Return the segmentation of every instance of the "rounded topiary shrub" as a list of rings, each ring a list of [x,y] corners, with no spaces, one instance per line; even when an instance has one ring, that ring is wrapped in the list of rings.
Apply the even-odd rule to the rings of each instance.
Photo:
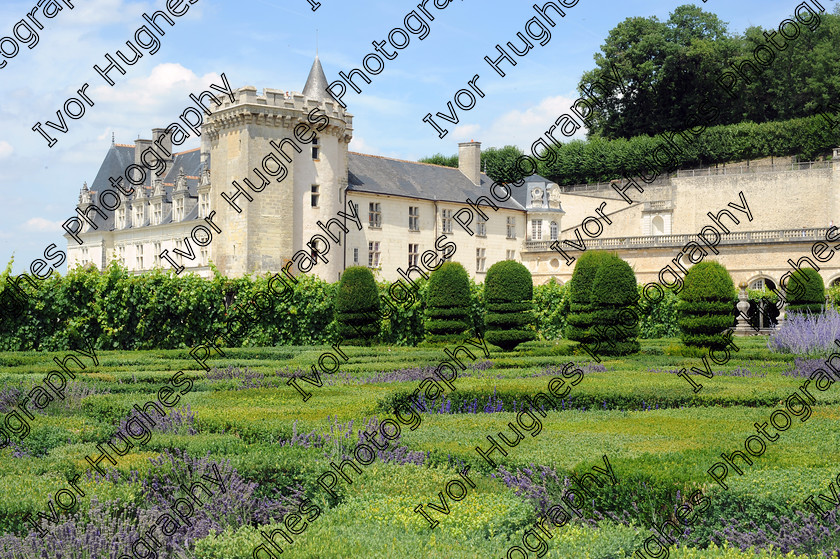
[[[427,342],[438,343],[460,342],[469,337],[468,331],[472,329],[472,325],[470,321],[470,308],[471,304],[469,276],[461,264],[453,262],[445,262],[439,268],[432,272],[429,278],[427,300],[425,329]]]
[[[825,301],[825,288],[823,279],[817,271],[808,267],[797,269],[792,273],[786,287],[787,312],[791,314],[819,314],[823,312]]]
[[[533,304],[533,284],[531,274],[523,264],[508,260],[498,262],[490,267],[487,272],[484,287],[484,295],[486,307],[485,324],[485,340],[509,352],[520,343],[535,339]]]
[[[344,343],[351,345],[359,345],[369,343],[380,333],[380,302],[378,288],[372,273],[367,267],[355,266],[346,269],[342,274],[337,289],[335,299],[335,316],[338,328],[338,333]]]
[[[591,344],[593,340],[591,329],[594,324],[594,316],[591,301],[591,289],[598,269],[609,253],[602,251],[587,251],[578,258],[572,277],[568,284],[570,307],[564,334],[567,339]]]
[[[729,273],[720,263],[711,261],[699,263],[691,267],[685,277],[683,287],[679,294],[680,300],[678,304],[678,321],[682,334],[682,340],[685,345],[722,349],[727,343],[725,332],[734,325],[734,310],[737,299],[735,286]]]
[[[594,324],[591,331],[600,353],[608,355],[626,355],[638,352],[641,346],[637,340],[639,328],[639,317],[633,308],[639,297],[635,275],[629,264],[617,256],[610,254],[601,257],[601,264],[598,268],[593,281],[591,291],[591,302]]]

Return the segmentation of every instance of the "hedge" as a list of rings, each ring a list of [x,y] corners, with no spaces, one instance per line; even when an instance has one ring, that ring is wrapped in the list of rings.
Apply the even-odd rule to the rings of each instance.
[[[607,355],[625,355],[638,352],[641,346],[636,339],[639,329],[638,323],[639,317],[635,310],[631,311],[639,297],[635,275],[629,264],[617,256],[610,254],[601,257],[601,264],[596,273],[593,282],[590,296],[595,325],[592,331],[600,353]]]
[[[565,338],[584,343],[589,343],[593,341],[591,329],[595,323],[595,318],[591,301],[591,289],[599,267],[609,255],[603,251],[588,251],[579,257],[569,284],[570,311],[567,318],[567,325],[565,331]]]
[[[471,292],[469,276],[461,264],[454,262],[446,262],[430,274],[425,326],[426,332],[426,341],[432,343],[444,343],[459,342],[468,337],[468,331],[472,330],[473,326],[470,322]]]
[[[757,124],[749,122],[705,128],[690,144],[678,139],[679,151],[662,135],[652,136],[642,135],[627,139],[608,140],[596,137],[585,141],[578,140],[550,148],[556,153],[556,159],[551,163],[539,162],[537,173],[560,185],[604,182],[625,177],[632,177],[650,173],[651,166],[662,173],[675,170],[773,156],[796,156],[804,160],[813,160],[840,144],[840,127],[830,128],[823,115]],[[651,155],[658,147],[668,151],[670,167],[662,168],[651,159]]]
[[[786,289],[787,312],[793,314],[798,313],[802,314],[806,313],[817,314],[822,313],[825,303],[825,286],[822,278],[817,271],[808,267],[796,269],[789,278]]]
[[[505,350],[511,350],[522,342],[534,340],[536,336],[533,326],[535,318],[532,310],[533,300],[533,283],[531,274],[523,264],[510,260],[496,262],[487,271],[484,288],[487,313],[485,317],[486,332],[485,337],[488,342],[498,346]]]
[[[345,270],[342,274],[336,290],[335,301],[335,317],[338,333],[346,343],[352,345],[371,342],[378,336],[380,329],[380,302],[378,288],[371,270],[361,266],[353,266]]]
[[[718,262],[708,261],[696,264],[689,269],[685,277],[683,287],[679,294],[681,300],[678,306],[679,318],[678,322],[682,332],[682,340],[685,345],[721,349],[727,345],[726,330],[734,324],[735,303],[737,299],[734,284],[727,270]]]
[[[63,276],[57,273],[36,287],[20,282],[25,293],[23,314],[10,316],[3,302],[11,291],[5,288],[10,267],[0,275],[0,351],[61,351],[80,347],[82,337],[99,349],[185,349],[212,339],[223,346],[252,347],[331,344],[340,340],[334,314],[337,283],[331,284],[312,276],[298,275],[295,283],[273,278],[270,291],[268,276],[231,279],[217,274],[209,280],[190,274],[176,276],[170,272],[154,271],[137,277],[115,263],[103,271],[78,267]],[[425,340],[425,323],[429,281],[417,281],[418,289],[406,288],[404,282],[379,283],[381,330],[378,342],[391,345],[413,346]],[[542,340],[559,340],[566,326],[570,307],[570,284],[562,285],[553,280],[533,287],[535,329]],[[641,300],[640,338],[674,337],[678,333],[674,294],[666,290],[666,298],[652,306]],[[486,308],[484,286],[469,278],[468,323],[483,333]],[[528,303],[495,303],[495,313],[526,310]],[[291,291],[291,297],[285,301],[275,295]],[[257,313],[251,302],[261,305]],[[265,293],[275,294],[269,301]],[[840,287],[829,292],[840,293]]]

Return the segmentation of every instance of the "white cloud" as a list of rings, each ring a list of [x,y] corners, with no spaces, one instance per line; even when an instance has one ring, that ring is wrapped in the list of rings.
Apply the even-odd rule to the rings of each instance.
[[[565,96],[556,96],[543,99],[537,106],[522,111],[517,109],[508,112],[498,117],[488,126],[482,126],[475,124],[458,126],[453,131],[453,141],[461,142],[471,140],[481,141],[484,147],[502,147],[506,145],[516,145],[525,151],[529,150],[533,142],[544,134],[563,113],[570,113],[570,108],[576,98]],[[578,139],[585,139],[586,128],[582,127],[570,138],[563,140]],[[554,135],[559,138],[563,138],[558,129]]]
[[[23,224],[23,229],[27,231],[38,232],[56,232],[61,229],[62,221],[56,221],[54,222],[40,217],[36,217],[30,219]]]
[[[14,151],[12,145],[5,141],[0,140],[0,159],[8,158]]]
[[[182,98],[181,92],[185,98],[191,92],[197,93],[209,88],[210,83],[222,84],[219,74],[209,73],[201,77],[197,76],[193,71],[177,63],[163,63],[154,67],[148,75],[134,78],[116,88],[104,85],[93,88],[91,96],[105,104],[113,103],[140,109],[147,113],[162,112],[175,101],[175,105],[184,105],[189,101]]]

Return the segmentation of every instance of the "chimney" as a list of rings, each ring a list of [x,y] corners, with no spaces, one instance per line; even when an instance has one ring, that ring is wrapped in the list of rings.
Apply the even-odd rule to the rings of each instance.
[[[135,142],[135,165],[143,166],[141,159],[142,152],[151,147],[152,147],[152,140],[140,139],[138,138]]]
[[[480,184],[481,171],[480,168],[481,142],[470,141],[472,142],[459,143],[459,170],[476,185]]]
[[[157,145],[154,150],[169,161],[173,159],[171,155],[173,153],[172,148],[172,134],[166,134],[166,128],[156,128],[152,130],[152,139]]]

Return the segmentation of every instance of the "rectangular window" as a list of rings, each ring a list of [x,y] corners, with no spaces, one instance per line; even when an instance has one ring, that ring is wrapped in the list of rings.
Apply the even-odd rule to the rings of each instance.
[[[184,198],[179,198],[174,201],[174,208],[175,206],[174,212],[173,221],[182,221],[184,218]]]
[[[161,267],[161,261],[160,254],[162,251],[160,242],[156,242],[154,245],[154,267]]]
[[[380,203],[375,203],[371,202],[369,205],[369,228],[381,228],[381,207]]]
[[[419,231],[419,207],[415,207],[409,206],[409,231]]]
[[[144,225],[145,212],[145,208],[142,202],[138,204],[138,205],[134,207],[134,212],[133,227],[140,227]]]
[[[117,210],[116,215],[115,223],[116,229],[124,229],[125,227],[126,215],[126,211],[124,207],[122,207]]]
[[[443,233],[452,233],[452,210],[445,210],[441,210],[441,225]]]
[[[312,159],[315,160],[319,160],[319,141],[317,137],[315,137],[312,141]]]
[[[153,225],[158,225],[161,223],[162,215],[162,203],[158,203],[154,205],[153,216]]]
[[[80,261],[83,266],[86,266],[89,262],[88,252],[88,248],[82,248],[81,250],[81,254]]]
[[[506,253],[506,260],[515,260],[515,250],[507,250]]]
[[[380,268],[380,242],[369,242],[369,257],[368,268]]]
[[[419,258],[419,244],[408,244],[408,267],[413,267],[411,266],[417,267]]]
[[[311,207],[317,208],[319,204],[319,185],[311,185]]]
[[[536,241],[540,241],[542,238],[542,219],[533,219],[531,223],[532,223],[532,229],[531,240]]]
[[[359,263],[359,249],[354,247],[353,252],[353,259],[354,265],[358,265]]]
[[[201,193],[199,196],[200,201],[199,208],[199,217],[201,218],[208,217],[210,209],[209,198],[209,193]]]
[[[486,237],[486,226],[487,220],[480,215],[478,215],[477,218],[476,231],[476,235],[480,237]]]
[[[507,217],[507,239],[516,239],[516,225],[514,217]]]
[[[175,243],[175,248],[178,250],[183,252],[184,247],[183,246],[183,240],[176,240]],[[183,266],[183,256],[180,254],[174,253],[176,258],[176,260],[179,266]]]
[[[137,270],[144,270],[143,246],[142,244],[135,245],[136,267]]]
[[[476,271],[480,273],[485,271],[486,261],[485,250],[487,249],[481,248],[476,248]]]
[[[200,265],[205,266],[208,264],[209,260],[209,249],[207,248],[201,248],[200,253]]]
[[[119,246],[117,252],[118,259],[120,263],[120,264],[125,265],[125,246]]]

